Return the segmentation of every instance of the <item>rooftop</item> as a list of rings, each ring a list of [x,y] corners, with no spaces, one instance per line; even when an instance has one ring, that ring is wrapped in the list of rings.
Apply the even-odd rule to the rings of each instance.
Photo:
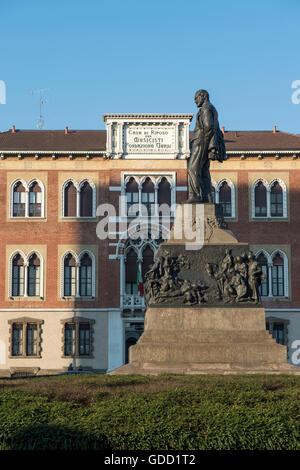
[[[105,151],[106,145],[106,130],[100,130],[59,130],[21,130],[12,128],[8,131],[0,132],[0,151],[48,151],[58,152],[71,151],[83,152],[96,151]],[[227,151],[239,151],[288,150],[293,151],[300,150],[300,135],[277,131],[242,131],[239,130],[235,131],[224,131],[224,137]]]

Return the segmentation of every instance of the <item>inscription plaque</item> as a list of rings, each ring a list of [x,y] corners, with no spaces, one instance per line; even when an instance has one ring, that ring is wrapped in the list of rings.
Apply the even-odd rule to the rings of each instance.
[[[137,153],[135,154],[145,153],[149,154],[154,153],[154,154],[169,153],[175,152],[175,126],[146,126],[128,125],[124,127],[124,152],[130,154]]]

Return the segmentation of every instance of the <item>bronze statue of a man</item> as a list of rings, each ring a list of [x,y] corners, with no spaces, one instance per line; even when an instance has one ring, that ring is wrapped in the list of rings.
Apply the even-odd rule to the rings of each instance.
[[[217,160],[221,162],[226,159],[226,153],[223,135],[219,127],[218,114],[215,108],[209,101],[209,93],[205,90],[198,90],[195,95],[195,104],[200,108],[197,114],[195,129],[191,141],[191,151],[187,166],[188,172],[188,198],[187,203],[212,202],[211,185],[211,180],[209,168],[210,166],[210,160]]]

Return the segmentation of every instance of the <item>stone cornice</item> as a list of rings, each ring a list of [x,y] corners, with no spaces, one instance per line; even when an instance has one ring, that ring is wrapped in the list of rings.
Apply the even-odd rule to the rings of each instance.
[[[120,120],[128,119],[133,120],[160,119],[166,120],[169,119],[188,119],[191,121],[193,117],[193,114],[103,114],[103,119],[105,123],[108,119],[122,119]]]
[[[0,159],[4,159],[9,156],[16,157],[19,159],[29,156],[36,160],[41,156],[54,159],[58,156],[64,156],[69,159],[74,156],[81,156],[82,158],[89,159],[93,157],[98,157],[102,158],[106,156],[106,150],[84,151],[72,150],[74,151],[64,150],[21,150],[23,149],[15,150],[10,150],[0,149]],[[272,150],[227,150],[226,153],[228,156],[245,158],[248,156],[252,158],[256,156],[258,157],[262,155],[271,157],[276,155],[300,158],[300,148],[298,149],[280,150],[276,149]],[[162,153],[161,158],[162,160],[167,159]],[[151,155],[148,156],[151,160]]]
[[[272,149],[274,150],[262,150],[258,149],[256,150],[228,150],[227,149],[226,154],[233,154],[231,155],[237,154],[241,155],[246,154],[258,154],[256,155],[263,154],[296,154],[300,152],[300,149],[284,150]]]
[[[75,150],[38,150],[34,149],[30,150],[21,150],[23,149],[15,150],[8,150],[2,149],[4,150],[0,150],[0,154],[30,154],[36,157],[36,155],[41,154],[47,154],[51,156],[54,154],[64,154],[69,157],[70,154],[76,154],[86,156],[86,155],[95,154],[101,154],[101,155],[106,153],[106,150],[97,150],[93,151],[89,150],[79,150],[81,151]]]

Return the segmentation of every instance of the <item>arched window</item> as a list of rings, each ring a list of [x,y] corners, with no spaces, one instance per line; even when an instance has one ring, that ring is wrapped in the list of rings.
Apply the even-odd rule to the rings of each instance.
[[[71,253],[69,253],[64,259],[64,291],[63,295],[66,296],[75,296],[76,294],[76,263],[75,259]]]
[[[271,209],[271,216],[280,217],[284,216],[283,215],[283,193],[282,188],[279,183],[278,181],[275,181],[271,187],[270,195]]]
[[[171,206],[171,189],[170,184],[167,179],[168,178],[163,177],[160,182],[158,186],[158,203],[159,205],[164,204],[168,204],[166,205]]]
[[[225,180],[221,185],[219,189],[219,203],[222,205],[223,209],[223,215],[226,217],[231,217],[232,215],[232,210],[231,193],[231,189],[227,182]]]
[[[256,184],[254,192],[255,206],[255,217],[267,217],[267,191],[262,181],[260,181]]]
[[[276,253],[273,258],[272,273],[272,292],[273,296],[284,296],[284,281],[285,283],[284,274],[284,262],[283,257],[279,254],[281,253]]]
[[[12,296],[24,296],[25,290],[25,270],[24,261],[21,255],[20,254],[16,254],[13,259],[12,262]]]
[[[126,186],[126,195],[127,211],[127,215],[133,216],[133,217],[137,216],[138,212],[139,211],[135,211],[132,214],[133,208],[130,212],[130,207],[134,204],[138,204],[139,200],[138,185],[134,178],[132,177],[131,177],[128,182]]]
[[[80,216],[83,217],[92,217],[93,213],[93,190],[89,183],[87,181],[82,184],[82,185],[80,189]]]
[[[40,261],[39,257],[35,254],[32,254],[29,260],[28,269],[28,286],[27,290],[28,296],[40,296],[40,285],[41,281],[40,274]]]
[[[132,248],[127,252],[126,256],[125,273],[125,290],[126,294],[137,294],[138,292],[137,277],[137,255],[134,249]]]
[[[268,296],[269,294],[269,274],[268,263],[267,259],[262,252],[256,259],[265,277],[263,283],[262,283],[259,288],[261,297],[262,296]]]
[[[23,186],[22,182],[18,181],[20,182],[15,183],[13,190],[13,217],[25,217],[26,197],[25,187]]]
[[[148,216],[154,215],[155,196],[154,185],[150,178],[148,177],[147,177],[142,186],[142,204],[146,207]]]
[[[29,216],[32,217],[41,217],[42,213],[41,208],[42,210],[42,192],[40,187],[38,183],[37,182],[33,182],[30,187],[29,190]]]
[[[75,185],[71,181],[65,186],[64,191],[64,216],[67,217],[76,217],[77,215],[77,191]]]
[[[143,281],[145,281],[145,275],[149,270],[153,263],[154,255],[153,250],[149,247],[151,246],[147,245],[143,252],[142,272]]]
[[[92,260],[90,256],[86,253],[81,257],[80,263],[79,274],[80,292],[80,296],[92,296]]]

